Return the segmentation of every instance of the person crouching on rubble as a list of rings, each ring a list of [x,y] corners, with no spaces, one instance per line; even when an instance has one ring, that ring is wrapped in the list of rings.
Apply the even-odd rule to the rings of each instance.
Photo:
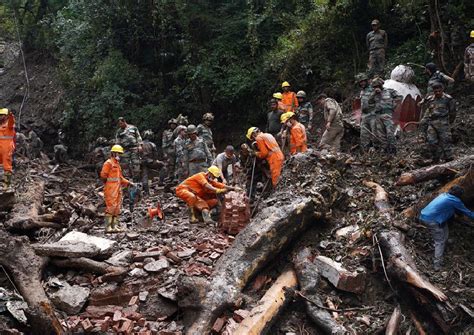
[[[176,195],[187,204],[190,210],[190,223],[198,223],[197,214],[201,212],[204,223],[214,223],[211,217],[210,212],[211,209],[217,206],[218,202],[217,195],[224,193],[230,190],[238,190],[237,187],[228,186],[215,180],[221,176],[221,170],[215,166],[209,167],[207,172],[199,172],[189,177],[176,187]]]
[[[443,265],[443,256],[446,243],[448,239],[449,231],[447,222],[452,218],[455,212],[458,212],[465,215],[471,219],[474,219],[474,211],[469,210],[460,199],[464,193],[464,189],[457,185],[453,185],[447,193],[442,193],[429,203],[426,207],[422,209],[419,217],[420,221],[428,227],[434,243],[434,270],[439,271]]]
[[[9,190],[11,186],[12,176],[13,155],[15,148],[15,137],[16,133],[15,128],[15,119],[13,114],[6,108],[1,108],[0,111],[0,163],[3,168],[3,186],[4,190]]]
[[[123,177],[122,170],[119,163],[120,157],[124,152],[123,146],[117,145],[113,145],[110,152],[111,157],[105,162],[100,173],[100,178],[105,182],[104,189],[104,197],[106,206],[105,215],[105,232],[108,233],[124,231],[119,224],[119,219],[122,203],[122,186],[132,186],[136,185]]]

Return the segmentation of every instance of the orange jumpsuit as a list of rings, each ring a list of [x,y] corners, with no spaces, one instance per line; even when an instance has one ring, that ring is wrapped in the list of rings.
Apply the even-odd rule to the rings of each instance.
[[[290,153],[293,155],[299,152],[306,152],[307,150],[307,140],[305,126],[298,122],[297,122],[291,127],[290,132]]]
[[[271,174],[272,181],[273,187],[277,184],[281,173],[282,165],[283,167],[284,156],[278,144],[272,134],[266,133],[260,133],[256,138],[256,142],[258,149],[256,153],[257,157],[261,159],[266,159],[269,165]]]
[[[211,185],[215,188],[225,188],[224,184],[213,180],[209,181],[206,177],[206,172],[200,172],[184,180],[176,189],[176,195],[181,199],[186,202],[187,205],[200,211],[206,209],[208,210],[214,207],[218,204],[218,200],[216,194],[206,188],[207,183]]]
[[[0,126],[0,164],[2,164],[4,171],[12,172],[12,160],[13,152],[15,148],[15,120],[14,115],[10,113],[7,118]]]
[[[122,186],[127,186],[130,182],[123,177],[122,170],[118,161],[114,157],[110,157],[104,164],[101,171],[100,176],[102,179],[106,180],[104,188],[104,195],[106,206],[106,214],[113,216],[117,216],[120,214],[122,202]]]
[[[285,109],[288,113],[289,111],[294,112],[297,106],[298,107],[299,106],[297,98],[295,93],[291,91],[287,91],[289,92],[284,92],[282,93],[283,99],[282,97],[282,102],[285,106]]]

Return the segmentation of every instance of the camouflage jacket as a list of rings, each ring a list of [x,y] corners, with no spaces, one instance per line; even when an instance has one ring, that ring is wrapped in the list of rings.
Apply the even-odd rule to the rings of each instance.
[[[306,101],[308,102],[305,102],[296,109],[296,113],[299,121],[305,125],[307,125],[311,123],[313,118],[313,107],[311,103],[312,102]]]
[[[174,139],[175,139],[173,130],[169,129],[167,129],[163,131],[162,138],[162,149],[165,154],[171,154],[174,152],[173,143]]]
[[[380,49],[385,49],[387,46],[387,33],[383,30],[378,30],[377,32],[371,31],[367,34],[366,39],[367,49],[368,47],[369,51]]]
[[[207,145],[199,136],[196,140],[192,141],[190,139],[186,140],[185,144],[184,153],[184,158],[183,158],[186,163],[202,163],[206,162],[209,166],[212,162],[212,156],[210,151]]]
[[[117,130],[116,135],[116,144],[122,145],[121,146],[125,149],[133,149],[141,145],[142,145],[143,142],[140,134],[138,128],[132,125],[127,125],[124,129],[120,128]]]
[[[187,139],[177,136],[173,143],[173,147],[175,152],[176,158],[176,162],[181,162],[184,160],[185,156],[185,147]]]
[[[428,79],[427,95],[430,95],[433,91],[431,87],[432,84],[437,83],[441,83],[446,87],[449,83],[448,77],[443,73],[439,71],[437,71]]]
[[[465,78],[468,80],[473,81],[474,79],[474,43],[472,43],[465,49],[464,58],[464,68]]]
[[[373,112],[373,105],[369,105],[369,98],[373,91],[373,89],[369,84],[368,86],[361,90],[359,95],[361,102],[361,109],[363,114],[368,114],[372,112]]]
[[[424,121],[449,117],[450,122],[454,121],[456,114],[456,107],[455,100],[449,95],[443,92],[443,96],[437,99],[434,94],[429,96],[425,99],[425,103],[427,107],[423,119]]]
[[[153,160],[157,159],[157,148],[156,144],[148,140],[144,140],[143,142],[143,146],[142,157],[143,158],[147,160]]]
[[[198,136],[205,142],[209,150],[213,151],[214,153],[216,149],[214,145],[213,138],[213,134],[211,128],[203,124],[199,124],[197,127]]]
[[[397,104],[397,102],[403,98],[395,90],[391,89],[383,89],[381,93],[377,94],[374,90],[370,95],[368,101],[368,105],[374,105],[375,113],[380,114],[392,114]]]

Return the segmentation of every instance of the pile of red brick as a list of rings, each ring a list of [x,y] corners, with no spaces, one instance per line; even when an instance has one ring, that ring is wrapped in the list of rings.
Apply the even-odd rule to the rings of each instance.
[[[241,191],[240,192],[234,191],[226,193],[224,199],[219,220],[219,227],[224,233],[236,235],[249,223],[250,219],[250,209],[248,197],[246,196],[245,192]]]

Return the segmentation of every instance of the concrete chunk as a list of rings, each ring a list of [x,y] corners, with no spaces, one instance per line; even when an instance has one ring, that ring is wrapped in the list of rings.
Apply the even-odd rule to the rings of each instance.
[[[77,241],[94,245],[95,246],[100,249],[101,254],[112,254],[114,248],[115,248],[118,242],[111,240],[95,236],[92,236],[81,232],[73,231],[65,235],[60,241]]]
[[[64,286],[54,293],[50,294],[50,298],[51,300],[57,308],[65,312],[69,315],[75,315],[79,313],[88,299],[90,293],[90,289],[76,285],[72,286],[64,282]]]

